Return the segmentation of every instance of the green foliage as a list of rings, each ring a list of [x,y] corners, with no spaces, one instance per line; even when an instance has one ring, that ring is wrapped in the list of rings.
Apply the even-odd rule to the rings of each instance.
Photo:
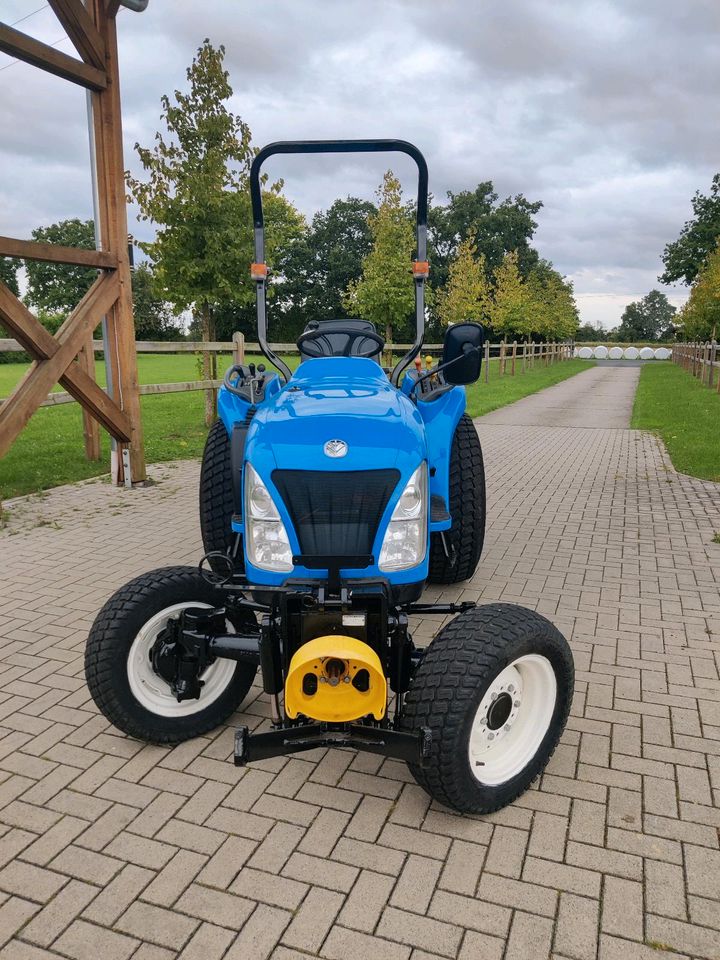
[[[474,241],[478,256],[484,256],[488,278],[502,263],[506,253],[516,250],[520,274],[525,278],[538,260],[538,255],[530,243],[537,227],[535,216],[542,207],[542,202],[530,202],[521,194],[499,202],[491,180],[480,184],[472,191],[448,192],[448,202],[444,205],[432,205],[429,214],[432,271],[431,278],[434,289],[446,285],[451,263],[461,242],[467,237]]]
[[[667,245],[662,256],[665,270],[659,278],[660,282],[666,284],[682,281],[688,285],[692,284],[716,245],[720,236],[720,172],[713,177],[709,196],[704,195],[697,191],[692,200],[693,218],[685,223],[677,240]]]
[[[182,339],[184,335],[182,328],[168,303],[159,295],[152,265],[143,261],[132,271],[133,308],[136,339],[155,341]]]
[[[704,340],[717,337],[720,326],[720,240],[698,274],[692,287],[689,299],[680,312],[678,320],[682,330],[682,339],[691,341]]]
[[[411,264],[415,243],[411,214],[403,203],[400,181],[388,170],[377,193],[379,203],[377,211],[369,217],[369,226],[374,246],[362,262],[362,277],[348,285],[344,301],[347,310],[354,311],[362,318],[374,322],[379,331],[385,327],[387,337],[405,339],[414,335],[414,326],[411,322],[415,301]]]
[[[156,240],[139,245],[154,260],[158,284],[164,298],[178,310],[192,308],[207,316],[220,303],[249,303],[255,293],[247,275],[253,258],[252,227],[248,181],[250,167],[254,154],[249,126],[227,109],[226,103],[232,95],[228,74],[223,65],[225,50],[205,40],[187,71],[188,92],[175,91],[173,100],[163,95],[161,118],[167,133],[157,132],[153,148],[135,147],[148,178],[145,182],[127,175],[127,185],[141,212],[141,218],[157,225]],[[278,196],[281,184],[277,183],[266,192],[266,215],[269,222],[267,260],[271,265],[277,245],[300,232],[303,220],[290,204]]]
[[[26,301],[40,311],[69,313],[76,307],[97,277],[97,271],[93,268],[25,260],[24,264],[28,282]],[[93,221],[74,218],[61,221],[46,227],[39,227],[32,231],[32,239],[36,241],[95,250],[95,235]]]
[[[282,310],[282,325],[285,331],[284,337],[296,338],[308,321],[342,318],[348,315],[342,298],[349,285],[361,278],[363,261],[372,249],[372,236],[368,220],[377,210],[373,203],[348,196],[345,200],[337,199],[327,210],[316,213],[306,232],[286,248],[280,259],[279,269],[285,278],[279,286],[278,302]]]
[[[620,325],[614,333],[617,340],[621,342],[647,341],[654,342],[664,339],[672,332],[676,309],[668,300],[666,295],[656,290],[652,290],[640,300],[628,304],[622,315]]]
[[[576,336],[578,321],[578,312],[574,297],[572,283],[566,279],[546,261],[540,260],[528,277],[527,285],[530,304],[525,325],[519,332],[528,335],[535,335],[546,341],[571,339]]]
[[[19,295],[19,288],[17,278],[17,269],[18,261],[10,258],[0,257],[0,281],[6,284],[13,293],[17,296]]]
[[[458,245],[457,252],[449,267],[449,277],[447,285],[438,292],[436,310],[441,323],[445,326],[465,320],[485,321],[490,305],[490,290],[486,275],[484,254],[477,255],[477,249],[472,239],[468,238]]]
[[[494,273],[494,290],[488,313],[490,325],[496,334],[505,337],[512,333],[524,333],[530,324],[531,295],[528,287],[523,280],[518,267],[518,255],[516,251],[511,251],[506,254],[501,263]]]
[[[578,327],[575,334],[575,339],[579,342],[601,342],[609,337],[609,333],[601,327],[595,327],[587,323]]]

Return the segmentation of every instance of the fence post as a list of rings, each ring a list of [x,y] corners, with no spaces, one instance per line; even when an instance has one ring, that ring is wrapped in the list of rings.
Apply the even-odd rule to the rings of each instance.
[[[710,352],[710,362],[708,378],[708,387],[712,388],[714,376],[714,368],[717,352],[717,345],[714,339],[711,343]]]
[[[506,344],[504,340],[500,343],[499,370],[500,376],[504,376],[505,370],[505,356]]]
[[[485,382],[488,383],[489,379],[489,373],[490,351],[490,344],[488,340],[486,340],[485,345]]]
[[[511,370],[511,376],[515,376],[516,363],[517,351],[517,341],[514,341],[512,349]]]
[[[245,361],[245,338],[243,332],[234,332],[232,337],[233,347],[233,364],[238,365],[243,365]]]
[[[527,367],[527,340],[523,344],[522,368],[523,375],[526,371]]]

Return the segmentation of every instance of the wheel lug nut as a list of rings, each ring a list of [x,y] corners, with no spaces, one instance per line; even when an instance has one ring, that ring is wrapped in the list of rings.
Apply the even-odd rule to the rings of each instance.
[[[520,705],[520,700],[515,700],[514,703],[514,705],[517,709]]]

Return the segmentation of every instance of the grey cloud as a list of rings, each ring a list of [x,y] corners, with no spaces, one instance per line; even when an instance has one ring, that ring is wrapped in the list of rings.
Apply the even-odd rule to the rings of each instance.
[[[594,317],[604,309],[613,324],[621,304],[657,285],[661,251],[690,214],[690,199],[696,188],[706,190],[718,164],[720,138],[714,123],[720,8],[714,0],[482,0],[274,0],[259,6],[246,0],[152,0],[145,15],[123,12],[118,19],[125,112],[126,163],[137,170],[133,142],[150,143],[158,122],[160,95],[185,85],[185,69],[205,36],[225,45],[234,92],[233,107],[251,126],[256,144],[276,139],[396,135],[417,142],[427,155],[435,198],[491,178],[501,196],[519,193],[544,202],[538,234],[540,252],[574,279],[583,311]],[[0,232],[25,234],[38,223],[89,212],[84,94],[21,64],[0,73]],[[347,193],[371,197],[385,168],[392,162],[410,195],[414,189],[412,166],[384,158],[283,159],[269,167],[271,175],[285,177],[287,194],[308,215]],[[48,10],[21,25],[47,41],[61,35]],[[2,0],[0,16],[11,21],[36,8],[39,0]],[[147,236],[148,225],[130,225],[138,236]]]

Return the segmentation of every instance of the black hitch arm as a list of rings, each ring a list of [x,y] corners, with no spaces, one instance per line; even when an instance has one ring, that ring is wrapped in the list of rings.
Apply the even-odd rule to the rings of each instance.
[[[286,728],[251,734],[247,727],[239,727],[235,734],[234,762],[236,766],[243,766],[250,762],[325,747],[346,747],[373,753],[415,764],[421,764],[429,757],[432,739],[431,730],[426,727],[415,733],[380,727],[365,726],[360,724],[346,724],[335,726],[318,723],[309,723]]]

